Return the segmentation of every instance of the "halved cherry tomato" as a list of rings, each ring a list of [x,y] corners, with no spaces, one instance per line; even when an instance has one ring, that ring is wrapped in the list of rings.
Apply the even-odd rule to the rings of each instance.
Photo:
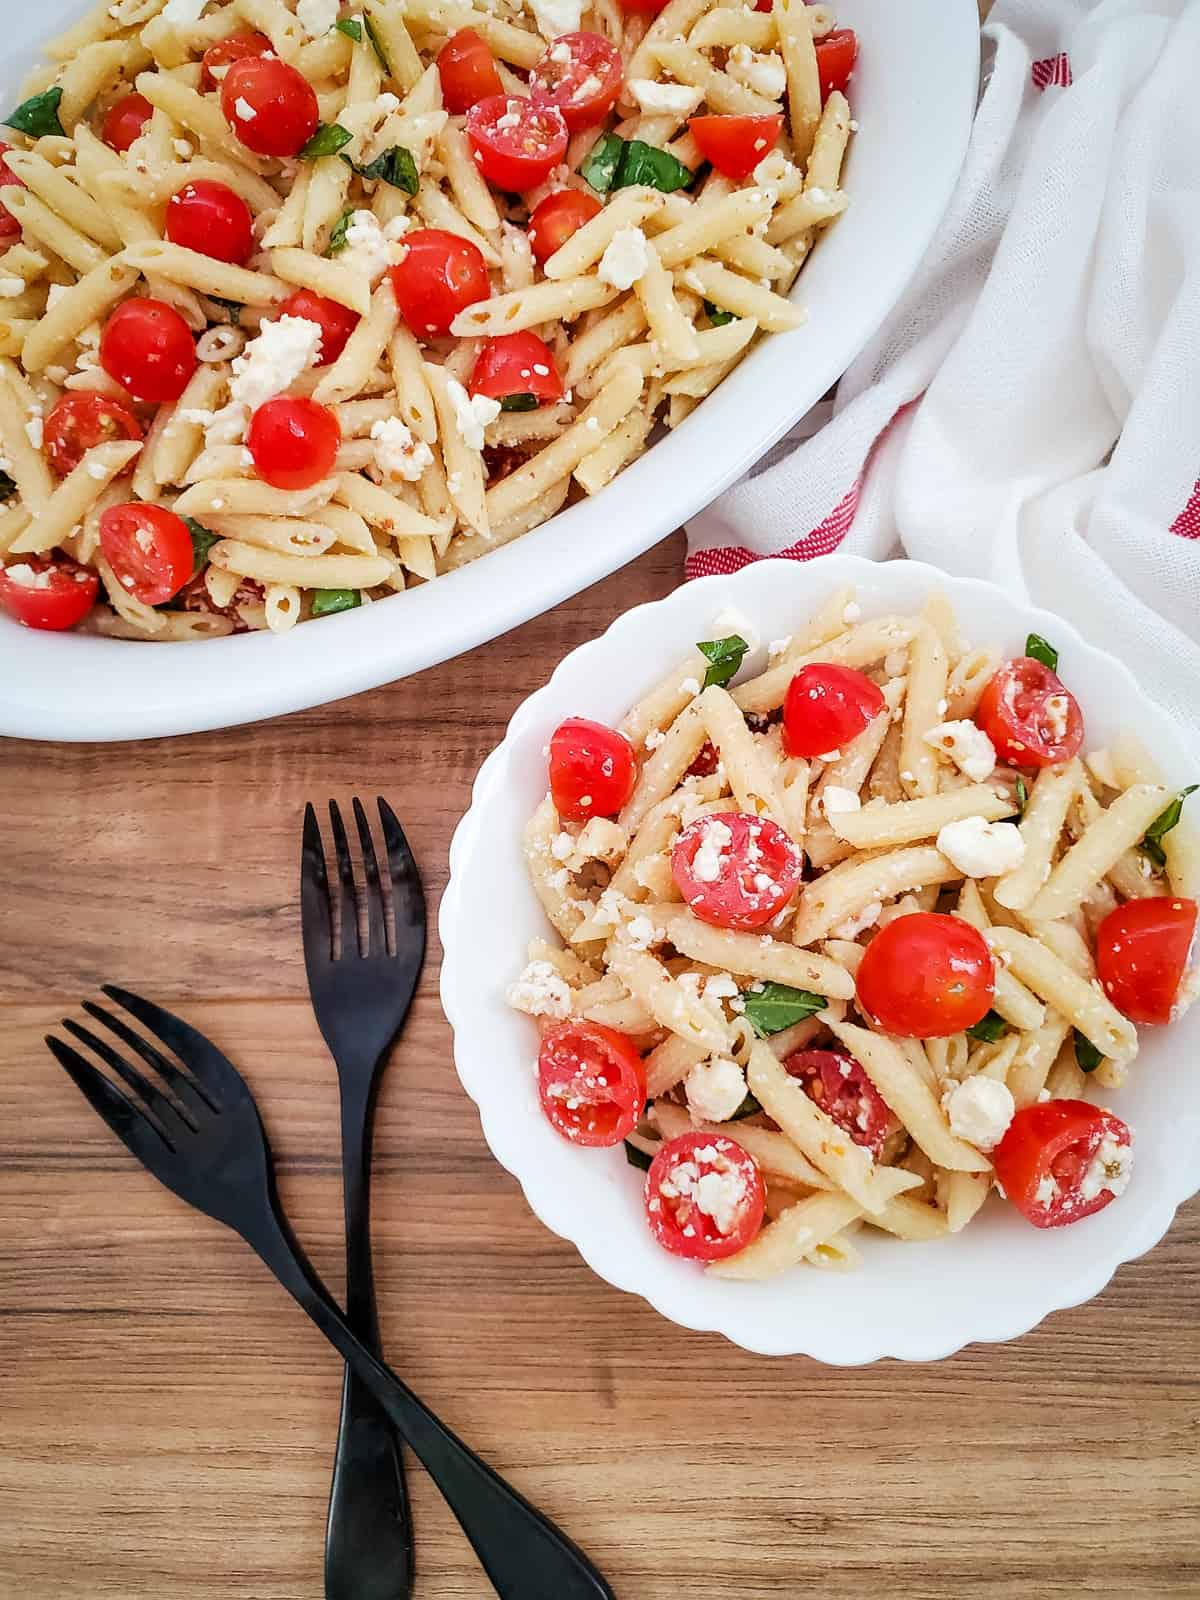
[[[284,396],[269,400],[254,412],[247,433],[247,443],[259,476],[274,487],[284,490],[308,489],[329,475],[334,466],[341,441],[341,432],[336,414],[329,408],[309,398],[293,398]]]
[[[600,34],[588,30],[559,35],[530,73],[531,98],[535,103],[557,106],[571,134],[601,122],[615,102],[623,80],[622,59],[616,47]]]
[[[483,345],[469,380],[469,392],[500,399],[517,394],[531,394],[540,404],[560,400],[563,394],[563,384],[548,346],[532,332],[524,331],[491,338]]]
[[[801,1081],[810,1099],[818,1106],[859,1145],[869,1150],[876,1160],[880,1156],[886,1137],[896,1124],[889,1109],[860,1063],[844,1051],[814,1049],[797,1052],[784,1061],[785,1071]]]
[[[616,814],[628,799],[635,785],[637,774],[633,747],[622,734],[604,725],[582,718],[568,718],[555,731],[549,744],[549,780],[552,799],[561,820],[584,822],[595,816],[610,817]]]
[[[190,532],[181,518],[165,508],[154,504],[133,502],[104,510],[100,519],[100,544],[119,583],[137,600],[149,606],[160,605],[174,597],[191,577],[194,565],[194,551]]]
[[[226,185],[211,180],[196,180],[188,183],[171,197],[168,203],[165,222],[166,237],[175,244],[226,263],[244,265],[254,251],[253,216],[245,201]]]
[[[1133,899],[1117,907],[1102,920],[1095,935],[1097,972],[1105,994],[1124,1015],[1137,1023],[1163,1024],[1169,1022],[1190,957],[1197,921],[1197,903],[1191,899],[1164,896]]]
[[[109,318],[103,330],[99,351],[102,368],[134,398],[147,403],[163,403],[178,400],[198,365],[193,336],[180,313],[165,302],[137,296],[121,304]]]
[[[22,230],[21,224],[6,207],[0,204],[0,240],[7,240],[19,236]],[[0,140],[0,187],[7,185],[26,187],[24,183],[8,166],[4,158],[14,147]]]
[[[557,107],[549,105],[535,106],[528,98],[500,94],[476,103],[467,114],[466,129],[475,162],[484,177],[502,191],[518,193],[537,187],[563,161],[568,141],[567,125]]]
[[[803,854],[784,831],[770,819],[732,811],[701,817],[682,832],[672,852],[672,875],[687,904],[698,919],[715,926],[746,931],[763,927],[784,908],[802,879]]]
[[[1044,767],[1061,764],[1073,758],[1082,745],[1084,734],[1083,715],[1075,698],[1049,668],[1036,659],[1027,656],[1008,661],[991,677],[982,694],[975,716],[976,723],[989,736],[1000,761],[1019,767]]]
[[[645,1200],[649,1225],[657,1242],[670,1253],[697,1261],[714,1261],[733,1255],[750,1243],[761,1227],[765,1203],[765,1188],[757,1164],[739,1143],[724,1135],[689,1132],[663,1142],[646,1175]]]
[[[1015,1208],[1038,1228],[1063,1227],[1101,1210],[1126,1188],[1132,1164],[1132,1136],[1129,1127],[1115,1115],[1082,1100],[1053,1100],[1024,1107],[1016,1112],[1002,1140],[991,1153],[996,1179]]]
[[[206,92],[210,92],[222,83],[231,66],[237,62],[248,58],[268,56],[274,54],[271,40],[265,35],[255,32],[244,32],[230,35],[209,47],[203,55],[201,88]]]
[[[859,966],[856,983],[858,1001],[869,1018],[884,1032],[920,1039],[950,1036],[977,1024],[990,1009],[994,993],[994,965],[988,946],[979,931],[958,917],[936,913],[918,912],[896,918],[873,937]]]
[[[669,0],[620,0],[621,8],[625,13],[649,16],[655,16],[664,8]]]
[[[633,1040],[614,1029],[589,1021],[572,1019],[552,1027],[543,1038],[538,1061],[538,1093],[546,1117],[557,1131],[574,1144],[590,1147],[605,1147],[619,1144],[633,1130],[644,1108],[646,1097],[645,1068]]]
[[[291,295],[278,306],[276,315],[294,317],[318,323],[322,331],[320,353],[316,364],[321,367],[331,364],[340,357],[351,335],[361,320],[359,314],[336,302],[306,289],[301,289]]]
[[[547,195],[535,208],[529,219],[528,236],[534,257],[540,263],[544,262],[553,254],[583,225],[601,212],[602,204],[595,196],[571,189],[563,189]]]
[[[850,29],[836,29],[815,41],[815,45],[820,91],[823,101],[833,91],[844,91],[853,70],[857,55],[858,43],[856,33]]]
[[[453,115],[463,113],[480,100],[502,94],[503,88],[494,55],[485,40],[473,29],[465,28],[452,35],[438,54],[437,63],[445,109]]]
[[[758,115],[707,115],[691,118],[688,126],[702,155],[719,172],[737,182],[746,178],[774,146],[782,130],[783,113]]]
[[[62,631],[73,627],[91,611],[97,599],[99,581],[96,574],[64,557],[52,559],[42,556],[27,555],[13,558],[0,569],[0,607],[20,624],[36,630]]]
[[[148,99],[139,93],[130,93],[114,103],[108,110],[101,125],[101,140],[119,154],[126,152],[140,135],[153,114],[153,107]]]
[[[489,297],[491,288],[486,263],[481,252],[472,242],[445,230],[433,228],[413,231],[404,237],[405,254],[401,262],[390,269],[396,301],[406,322],[417,336],[446,334],[458,313],[468,306]]]
[[[60,477],[66,477],[79,466],[86,452],[98,444],[113,440],[141,440],[144,436],[142,425],[134,414],[121,402],[97,393],[79,392],[64,395],[54,406],[45,419],[43,439],[45,451],[51,467]],[[135,465],[132,461],[124,471],[132,472]]]
[[[232,64],[222,84],[220,95],[222,112],[238,140],[255,154],[284,158],[295,157],[316,131],[319,123],[319,106],[313,87],[297,69],[275,57],[248,56]]]
[[[720,757],[716,748],[711,741],[706,740],[692,763],[687,770],[686,776],[705,777],[712,775],[716,772],[720,763]]]
[[[866,728],[884,708],[884,697],[879,687],[859,671],[832,663],[815,663],[804,667],[792,678],[784,702],[783,734],[784,746],[790,756],[809,759],[839,751]]]

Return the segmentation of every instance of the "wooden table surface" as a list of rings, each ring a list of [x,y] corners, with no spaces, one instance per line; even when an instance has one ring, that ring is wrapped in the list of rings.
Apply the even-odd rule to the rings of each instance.
[[[0,812],[10,817],[0,919],[0,1594],[30,1600],[319,1600],[324,1516],[341,1372],[328,1349],[235,1237],[188,1210],[134,1166],[40,1045],[44,1031],[103,980],[125,981],[184,1011],[244,1065],[274,1136],[284,1198],[320,1271],[340,1287],[341,1231],[334,1077],[307,1004],[296,904],[298,830],[306,798],[388,795],[408,827],[433,911],[445,881],[448,843],[477,769],[516,706],[564,655],[630,605],[669,593],[682,571],[678,537],[570,603],[465,658],[336,706],[229,733],[106,748],[0,743]],[[1196,1454],[1200,1398],[1200,1209],[1193,1203],[1150,1257],[1124,1267],[1101,1298],[1002,1348],[974,1347],[939,1365],[828,1370],[806,1359],[766,1360],[667,1324],[645,1305],[603,1284],[529,1213],[516,1183],[492,1160],[456,1075],[437,993],[439,949],[434,938],[418,999],[384,1084],[377,1132],[376,1253],[386,1342],[391,1359],[457,1430],[578,1539],[608,1574],[621,1600],[754,1600],[768,1596],[1004,1597],[1200,1595]],[[463,1539],[422,1472],[412,1471],[422,1600],[491,1594]]]

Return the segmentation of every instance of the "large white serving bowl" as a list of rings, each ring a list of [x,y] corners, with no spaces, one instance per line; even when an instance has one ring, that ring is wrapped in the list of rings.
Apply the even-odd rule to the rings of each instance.
[[[111,740],[167,735],[242,723],[338,699],[448,659],[537,615],[644,552],[735,480],[837,379],[894,305],[918,264],[947,203],[965,151],[977,90],[979,36],[976,0],[839,0],[838,16],[861,36],[852,100],[861,125],[852,147],[846,181],[852,205],[816,250],[795,291],[811,314],[805,328],[765,341],[687,421],[594,499],[567,509],[537,531],[467,568],[389,600],[298,628],[286,637],[248,634],[179,650],[77,635],[33,635],[0,616],[0,734],[44,739]],[[79,17],[84,0],[42,0],[42,4],[5,6],[5,50],[0,82],[10,101],[39,44]]]
[[[1198,767],[1174,723],[1141,693],[1128,670],[1051,614],[1020,605],[989,583],[946,577],[921,563],[878,564],[836,554],[810,566],[782,561],[761,562],[731,577],[709,577],[623,615],[600,637],[566,656],[548,684],[525,701],[476,779],[472,805],[454,837],[439,927],[445,954],[441,986],[444,1009],[454,1029],[456,1070],[480,1112],[485,1138],[498,1160],[517,1177],[534,1212],[612,1285],[642,1295],[665,1317],[686,1327],[716,1331],[749,1350],[769,1354],[803,1353],[832,1364],[857,1364],[888,1356],[916,1360],[941,1359],[973,1340],[1000,1341],[1028,1331],[1050,1312],[1085,1300],[1103,1288],[1119,1264],[1148,1250],[1165,1232],[1178,1205],[1200,1187],[1200,1006],[1167,1029],[1147,1029],[1129,1084],[1105,1099],[1135,1130],[1135,1173],[1128,1191],[1100,1214],[1059,1230],[1037,1231],[995,1196],[965,1232],[938,1242],[910,1245],[872,1231],[860,1238],[864,1261],[860,1272],[821,1272],[805,1267],[763,1284],[724,1282],[662,1251],[648,1234],[642,1202],[643,1174],[626,1164],[622,1150],[579,1150],[556,1135],[542,1115],[535,1090],[536,1026],[506,1006],[504,992],[524,963],[527,940],[551,933],[525,875],[520,830],[546,790],[545,745],[558,722],[574,713],[613,723],[698,640],[711,637],[714,617],[732,604],[757,625],[764,640],[789,634],[836,586],[854,582],[865,615],[912,610],[937,586],[952,600],[968,639],[1019,654],[1031,630],[1059,647],[1062,675],[1084,703],[1089,748],[1101,747],[1121,729],[1136,729],[1176,784],[1194,779]]]

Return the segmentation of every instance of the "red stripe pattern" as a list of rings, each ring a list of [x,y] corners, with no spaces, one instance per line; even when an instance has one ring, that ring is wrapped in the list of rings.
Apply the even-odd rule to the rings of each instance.
[[[1031,74],[1034,87],[1041,92],[1052,86],[1067,88],[1071,86],[1073,79],[1068,54],[1060,52],[1058,55],[1037,61],[1032,64]]]
[[[1193,539],[1200,539],[1200,480],[1198,480],[1187,503],[1169,528],[1171,532],[1184,538]]]
[[[792,544],[774,553],[774,557],[804,561],[828,554],[838,547],[851,527],[858,504],[862,479],[860,478],[827,517],[816,527]],[[716,575],[729,575],[752,563],[767,557],[741,547],[726,546],[704,549],[689,554],[685,563],[685,575],[687,579]]]

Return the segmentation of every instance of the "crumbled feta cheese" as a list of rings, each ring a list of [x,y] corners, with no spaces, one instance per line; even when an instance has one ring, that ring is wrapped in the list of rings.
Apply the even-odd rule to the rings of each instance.
[[[667,83],[645,78],[628,79],[626,86],[643,111],[649,114],[660,114],[676,116],[681,120],[691,115],[703,97],[702,88],[684,84]]]
[[[954,1085],[944,1097],[943,1106],[948,1116],[952,1133],[982,1151],[991,1150],[1003,1137],[1015,1113],[1014,1097],[1004,1082],[981,1075],[976,1075]]]
[[[706,1001],[736,998],[740,993],[739,986],[731,974],[726,972],[710,975],[704,982],[703,997]]]
[[[785,654],[792,642],[792,636],[786,636],[781,638],[770,641],[768,645],[768,653],[769,657],[773,657]]]
[[[694,698],[701,693],[701,684],[695,677],[689,677],[682,681],[679,687],[680,692],[688,695]]]
[[[182,138],[177,138],[172,141],[173,152],[183,161],[188,161],[192,159],[195,153],[195,148],[191,142]]]
[[[235,101],[234,108],[237,119],[246,122],[253,120],[257,114],[254,107],[243,96],[239,96]]]
[[[378,420],[371,426],[370,437],[375,445],[375,461],[381,473],[387,478],[399,478],[411,482],[419,482],[425,470],[433,461],[433,453],[425,441],[415,439],[407,425],[398,416]]]
[[[521,121],[521,102],[515,98],[510,102],[509,107],[497,120],[495,125],[498,130],[510,131],[518,127]]]
[[[687,1075],[684,1086],[689,1108],[695,1120],[702,1122],[723,1122],[732,1116],[743,1103],[747,1090],[746,1081],[742,1068],[730,1058],[715,1056],[695,1065]]]
[[[31,445],[36,449],[41,449],[44,441],[44,425],[41,417],[35,416],[29,419],[25,425],[25,431]]]
[[[49,588],[54,579],[52,569],[48,567],[40,571],[25,561],[2,568],[5,578],[21,587],[31,589],[42,589]]]
[[[845,940],[851,940],[878,922],[883,912],[882,902],[874,899],[857,913],[852,914],[831,930],[832,937]]]
[[[364,209],[355,211],[346,230],[346,248],[339,254],[339,260],[354,270],[363,272],[373,286],[380,280],[387,269],[402,260],[405,247],[399,241],[400,234],[407,230],[409,223],[408,218],[394,219],[402,224],[397,231],[391,222],[384,228],[373,212]]]
[[[653,728],[646,733],[644,740],[644,747],[646,751],[651,752],[659,747],[667,737],[665,730]]]
[[[597,276],[604,282],[619,290],[629,289],[645,272],[648,264],[648,246],[644,233],[638,227],[629,227],[618,230],[604,251],[597,269]]]
[[[828,752],[822,753],[819,757],[822,761],[829,762],[833,762],[839,760],[841,756],[841,750],[833,750]]]
[[[205,9],[208,0],[168,0],[161,13],[162,20],[172,24],[185,26],[199,21]]]
[[[1050,732],[1055,740],[1061,740],[1066,736],[1068,725],[1068,713],[1069,701],[1064,693],[1047,696],[1043,703],[1045,719]]]
[[[15,298],[24,292],[26,286],[24,280],[19,277],[11,276],[0,277],[0,297],[7,298]]]
[[[1035,1192],[1035,1202],[1044,1207],[1049,1207],[1058,1196],[1060,1192],[1059,1184],[1051,1174],[1046,1174],[1040,1181]]]
[[[733,839],[732,832],[728,825],[714,818],[708,824],[703,833],[702,841],[693,858],[691,866],[692,874],[698,881],[706,883],[715,882],[721,875],[728,858],[728,851]]]
[[[971,720],[960,720],[938,724],[924,734],[924,742],[949,757],[965,775],[975,781],[984,781],[992,774],[996,763],[995,751],[989,736]]]
[[[457,430],[464,443],[473,450],[482,451],[484,444],[484,429],[501,414],[501,402],[483,395],[470,395],[460,382],[453,378],[447,378],[447,390],[454,412]]]
[[[936,847],[957,868],[971,878],[993,877],[1013,870],[1023,862],[1026,846],[1018,828],[1009,823],[989,821],[977,815],[945,824],[937,835]]]
[[[309,38],[317,38],[328,32],[336,23],[340,10],[340,0],[298,0],[295,15]]]
[[[861,798],[856,792],[837,785],[826,784],[821,791],[823,808],[827,817],[831,817],[836,814],[855,812],[861,809]]]
[[[780,99],[786,87],[786,70],[781,56],[774,52],[758,54],[743,43],[734,46],[728,53],[726,69],[730,76],[754,92],[772,100]]]
[[[529,962],[516,981],[507,989],[507,1000],[511,1006],[532,1016],[546,1016],[561,1020],[570,1014],[572,991],[550,962],[542,960]]]
[[[855,602],[851,601],[843,608],[842,618],[843,622],[848,626],[852,625],[861,619],[862,613],[861,607]]]
[[[720,1233],[729,1234],[736,1223],[744,1197],[743,1184],[736,1171],[728,1168],[700,1172],[697,1161],[711,1162],[721,1158],[715,1146],[707,1145],[695,1152],[695,1159],[683,1159],[670,1171],[660,1186],[661,1195],[669,1199],[682,1198],[691,1200],[702,1213],[712,1219]]]
[[[104,481],[109,475],[108,469],[102,462],[89,462],[86,469],[87,475],[96,481]]]
[[[538,30],[546,40],[554,41],[564,34],[576,32],[580,30],[583,8],[583,0],[528,0]]]
[[[307,319],[284,315],[276,320],[264,322],[258,335],[232,363],[231,403],[253,410],[287,390],[301,374],[315,363],[320,353],[322,338],[322,325]]]
[[[1092,1201],[1104,1190],[1110,1191],[1113,1196],[1119,1196],[1128,1185],[1132,1173],[1133,1155],[1131,1146],[1119,1143],[1112,1133],[1106,1133],[1080,1182],[1079,1199],[1084,1202]]]
[[[652,921],[646,915],[638,915],[627,924],[627,931],[631,947],[636,950],[647,950],[660,936]]]
[[[751,621],[743,612],[732,606],[727,606],[715,615],[711,624],[713,638],[722,638],[736,635],[745,640],[750,650],[756,650],[760,643],[760,634]]]

